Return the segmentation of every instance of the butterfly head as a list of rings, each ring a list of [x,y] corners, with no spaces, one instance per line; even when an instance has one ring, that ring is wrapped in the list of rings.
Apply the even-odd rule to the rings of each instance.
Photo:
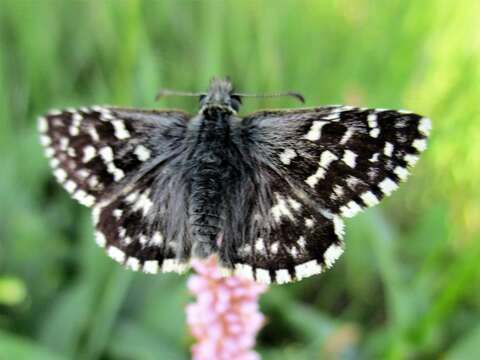
[[[213,109],[220,110],[233,114],[237,113],[241,104],[241,97],[234,93],[233,87],[231,83],[228,79],[218,79],[214,78],[211,83],[207,93],[200,95],[199,99],[200,105],[200,113],[204,113],[205,111]]]
[[[166,96],[199,96],[200,114],[204,114],[206,112],[220,112],[232,114],[237,114],[242,103],[242,98],[247,97],[254,97],[259,98],[272,97],[287,96],[295,98],[303,103],[305,100],[301,94],[297,92],[285,92],[269,94],[252,94],[235,92],[231,82],[228,78],[223,79],[213,78],[207,93],[191,92],[179,91],[168,89],[161,89],[157,95],[156,100]]]

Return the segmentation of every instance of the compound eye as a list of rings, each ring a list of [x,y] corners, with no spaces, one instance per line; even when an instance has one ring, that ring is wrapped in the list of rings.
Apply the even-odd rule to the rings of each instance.
[[[237,95],[231,95],[231,105],[234,110],[237,111],[239,110],[241,103],[242,105],[241,97]]]

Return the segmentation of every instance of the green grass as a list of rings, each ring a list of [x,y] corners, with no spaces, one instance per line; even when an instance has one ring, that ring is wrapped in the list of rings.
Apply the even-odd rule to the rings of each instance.
[[[253,92],[296,90],[305,94],[308,106],[337,103],[389,108],[406,108],[432,117],[434,126],[431,143],[408,182],[383,204],[347,222],[346,253],[331,272],[295,284],[271,288],[261,301],[269,322],[260,335],[258,348],[265,359],[426,359],[430,358],[473,359],[480,353],[480,199],[480,118],[478,110],[480,95],[480,4],[477,0],[373,1],[362,0],[318,1],[220,1],[67,1],[1,0],[0,11],[0,359],[188,359],[191,341],[185,325],[184,306],[190,300],[183,278],[174,275],[148,276],[119,269],[94,243],[89,212],[71,200],[54,181],[37,140],[35,118],[50,108],[104,103],[152,107],[180,107],[194,112],[197,104],[191,99],[167,99],[154,103],[155,92],[162,87],[190,90],[204,89],[212,76],[230,75],[239,90]],[[290,107],[298,105],[290,99],[249,99],[242,108],[245,113],[261,107]]]

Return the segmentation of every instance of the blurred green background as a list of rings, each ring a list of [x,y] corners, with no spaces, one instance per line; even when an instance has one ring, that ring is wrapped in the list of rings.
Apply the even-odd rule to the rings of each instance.
[[[191,300],[183,277],[172,275],[149,276],[124,270],[110,259],[95,245],[89,211],[76,203],[55,183],[38,142],[35,117],[51,108],[95,104],[196,109],[195,99],[166,99],[156,104],[153,99],[159,87],[203,91],[212,76],[230,75],[240,91],[255,92],[296,90],[305,94],[308,106],[339,103],[386,108],[405,108],[432,117],[434,126],[429,147],[408,181],[390,199],[347,222],[347,251],[331,272],[290,285],[272,287],[262,299],[262,309],[268,318],[257,347],[264,359],[472,359],[480,357],[480,123],[480,4],[479,0],[369,1],[365,0],[317,1],[102,1],[0,0],[0,359],[188,359],[191,342],[185,323],[184,305]],[[298,107],[292,99],[248,99],[243,108],[244,113],[262,107]]]

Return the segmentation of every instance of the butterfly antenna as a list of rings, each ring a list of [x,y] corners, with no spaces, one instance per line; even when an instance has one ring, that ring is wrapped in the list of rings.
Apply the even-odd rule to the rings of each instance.
[[[190,92],[186,92],[173,90],[167,89],[161,89],[158,93],[155,98],[156,101],[164,97],[171,96],[192,96],[197,97],[202,95],[206,95],[204,93]]]
[[[300,102],[305,103],[305,99],[303,95],[297,92],[287,92],[283,93],[263,94],[251,94],[237,93],[233,94],[242,97],[278,97],[287,96],[295,98],[300,101]]]

